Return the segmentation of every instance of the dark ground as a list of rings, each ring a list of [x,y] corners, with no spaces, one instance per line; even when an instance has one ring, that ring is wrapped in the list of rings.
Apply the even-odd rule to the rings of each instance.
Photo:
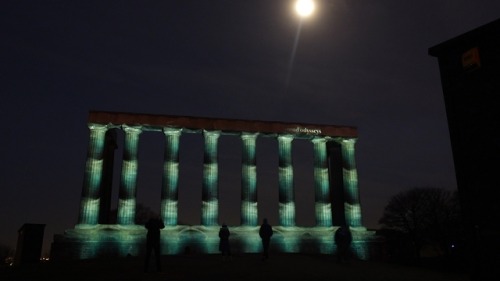
[[[30,264],[17,267],[0,267],[0,281],[15,280],[125,280],[212,280],[216,281],[233,280],[288,280],[302,280],[367,281],[426,281],[451,280],[456,281],[469,280],[468,275],[457,270],[444,269],[443,267],[415,266],[407,266],[381,262],[372,262],[353,260],[348,263],[337,264],[334,256],[324,255],[281,254],[272,255],[268,261],[262,261],[257,254],[236,255],[230,260],[223,260],[220,255],[162,256],[163,273],[152,272],[148,273],[143,273],[143,258],[134,257],[119,259],[114,258],[65,262],[46,262],[38,264]],[[150,266],[154,269],[153,261]]]

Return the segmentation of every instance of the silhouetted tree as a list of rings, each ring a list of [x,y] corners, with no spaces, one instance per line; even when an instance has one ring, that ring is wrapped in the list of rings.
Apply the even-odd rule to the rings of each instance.
[[[389,250],[396,255],[404,256],[409,254],[415,257],[419,258],[423,247],[432,247],[436,253],[443,255],[449,255],[451,243],[461,237],[462,231],[457,194],[445,189],[430,187],[417,187],[410,190],[397,194],[391,198],[387,206],[385,207],[383,215],[379,222],[382,226],[380,233],[387,237]]]
[[[0,244],[0,262],[3,263],[7,257],[8,257],[12,256],[14,251],[13,250],[12,248],[6,245],[2,244]]]

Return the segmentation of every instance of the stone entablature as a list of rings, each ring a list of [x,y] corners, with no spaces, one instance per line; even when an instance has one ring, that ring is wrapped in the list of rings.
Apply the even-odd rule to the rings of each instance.
[[[127,125],[128,126],[140,126],[145,130],[161,130],[165,127],[180,128],[197,131],[207,130],[208,131],[218,131],[230,133],[253,132],[263,134],[293,134],[299,136],[304,135],[330,137],[351,138],[357,138],[357,128],[350,126],[318,125],[317,124],[274,122],[250,120],[222,119],[195,117],[143,114],[95,111],[91,111],[88,120],[89,124],[93,123],[106,125],[117,126]]]

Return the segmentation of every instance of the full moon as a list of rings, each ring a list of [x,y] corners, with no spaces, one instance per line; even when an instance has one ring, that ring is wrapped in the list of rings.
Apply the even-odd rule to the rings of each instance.
[[[307,17],[311,15],[314,10],[315,6],[313,1],[311,0],[298,0],[295,5],[295,9],[298,14],[302,17]]]

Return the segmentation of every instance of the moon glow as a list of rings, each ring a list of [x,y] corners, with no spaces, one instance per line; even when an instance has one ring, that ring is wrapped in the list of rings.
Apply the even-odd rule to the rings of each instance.
[[[295,9],[298,14],[302,17],[306,17],[310,16],[313,12],[315,8],[314,2],[311,0],[298,0],[295,5]]]

